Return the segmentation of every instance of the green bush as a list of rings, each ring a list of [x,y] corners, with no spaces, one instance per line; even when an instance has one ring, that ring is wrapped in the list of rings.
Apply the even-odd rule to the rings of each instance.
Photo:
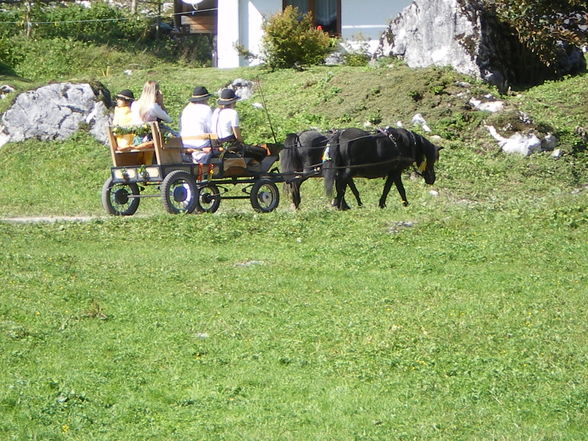
[[[514,2],[510,0],[485,0],[486,5],[494,10],[498,18],[512,28],[519,41],[534,53],[548,66],[552,65],[558,59],[558,41],[563,41],[574,46],[581,47],[588,44],[588,34],[583,27],[585,19],[574,19],[573,16],[586,17],[586,0],[518,0]]]
[[[74,38],[78,40],[100,44],[120,45],[129,42],[134,43],[145,40],[148,34],[150,26],[150,20],[140,15],[131,15],[121,8],[114,7],[102,2],[95,2],[88,8],[80,5],[52,6],[36,9],[30,21],[45,22],[35,25],[33,35],[37,38]]]
[[[297,9],[289,5],[283,12],[272,15],[263,25],[264,36],[263,41],[263,58],[266,64],[272,69],[281,68],[289,68],[298,66],[322,64],[326,56],[332,49],[331,39],[328,34],[314,27],[311,14],[307,13],[301,17]]]
[[[169,41],[170,50],[175,60],[185,63],[194,64],[201,67],[210,67],[212,63],[212,44],[208,36],[204,34],[192,34],[190,35],[180,35]]]
[[[29,13],[20,4],[3,10],[5,24],[0,24],[0,72],[30,78],[51,80],[83,70],[90,70],[93,75],[100,75],[111,67],[132,64],[143,64],[142,59],[155,57],[171,61],[180,61],[201,66],[210,65],[211,55],[210,41],[204,36],[175,37],[161,33],[160,38],[154,38],[153,18],[142,15],[132,15],[125,9],[109,5],[103,2],[93,2],[91,8],[73,4],[44,4],[36,1]],[[29,21],[33,24],[28,33],[26,25]],[[125,57],[117,49],[127,53]]]
[[[73,72],[85,70],[88,66],[88,58],[86,54],[88,51],[88,43],[60,38],[37,40],[30,39],[21,36],[11,39],[12,48],[21,55],[12,66],[15,72],[22,77],[40,79],[42,78],[53,79]]]
[[[131,66],[155,66],[159,60],[150,54],[140,54],[135,57],[130,57],[128,52],[114,50],[106,45],[96,46],[86,42],[62,38],[42,39],[38,40],[21,36],[10,39],[11,49],[19,56],[13,58],[10,68],[18,76],[39,81],[50,81],[82,75],[86,78],[101,77],[109,74],[112,70],[121,71]]]
[[[10,67],[14,65],[19,56],[18,52],[14,48],[10,40],[10,36],[14,33],[15,23],[19,21],[19,17],[17,11],[13,9],[2,9],[2,23],[0,23],[0,73],[11,73]]]
[[[368,65],[370,58],[368,54],[361,53],[355,52],[351,52],[343,54],[343,61],[344,65],[349,66],[355,66],[355,67]]]

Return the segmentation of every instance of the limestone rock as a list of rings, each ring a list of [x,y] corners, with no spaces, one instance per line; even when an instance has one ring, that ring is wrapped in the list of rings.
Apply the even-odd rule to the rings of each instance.
[[[240,78],[237,78],[228,85],[227,88],[233,89],[240,100],[245,100],[250,99],[253,94],[254,83],[251,81]]]
[[[497,142],[503,152],[513,154],[519,154],[524,156],[528,156],[533,153],[541,151],[543,146],[543,142],[535,133],[522,133],[518,132],[513,134],[509,137],[504,137],[498,133],[496,129],[492,126],[486,126],[486,128],[490,134]]]
[[[451,66],[460,72],[486,81],[497,86],[500,91],[504,92],[511,86],[528,85],[561,75],[580,72],[586,68],[585,60],[580,49],[561,44],[559,48],[560,59],[557,65],[549,67],[541,63],[539,59],[520,44],[506,25],[499,23],[495,16],[486,8],[481,0],[414,0],[414,2],[396,17],[382,36],[377,54],[381,56],[401,56],[410,67],[443,66]]]
[[[50,140],[66,139],[82,127],[87,127],[96,138],[102,142],[106,143],[106,127],[110,120],[107,107],[111,104],[109,91],[100,85],[65,83],[56,83],[22,93],[17,96],[13,104],[2,116],[1,122],[3,138],[13,142],[22,141],[27,139]]]

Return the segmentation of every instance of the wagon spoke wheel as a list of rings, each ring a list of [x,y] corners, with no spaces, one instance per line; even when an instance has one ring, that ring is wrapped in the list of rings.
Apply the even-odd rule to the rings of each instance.
[[[186,213],[191,213],[196,208],[196,184],[194,178],[190,173],[180,170],[175,170],[167,175],[162,182],[160,188],[164,207],[168,212],[173,214]]]
[[[113,183],[113,178],[109,177],[104,183],[102,191],[102,205],[109,214],[119,216],[129,216],[134,214],[137,210],[140,202],[139,195],[140,191],[138,185],[135,183]]]
[[[263,179],[255,182],[251,190],[250,197],[251,204],[254,210],[258,212],[270,212],[276,209],[279,204],[279,192],[277,186],[271,181]]]
[[[209,183],[199,186],[198,185],[196,196],[196,211],[201,212],[213,213],[217,211],[220,205],[221,199],[219,188],[214,184]]]

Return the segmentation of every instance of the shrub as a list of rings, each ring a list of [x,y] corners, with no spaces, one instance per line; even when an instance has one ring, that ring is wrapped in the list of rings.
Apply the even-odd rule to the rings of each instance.
[[[11,40],[12,46],[21,56],[12,66],[15,72],[22,77],[41,79],[54,79],[67,74],[87,68],[88,57],[86,55],[88,51],[88,47],[86,43],[77,41],[59,38],[36,40],[31,39],[22,37],[15,37]]]
[[[369,63],[370,59],[369,44],[367,39],[361,33],[354,36],[353,40],[342,43],[342,46],[345,51],[342,56],[344,65],[351,66],[365,66]]]
[[[486,4],[495,11],[500,20],[512,27],[520,41],[535,54],[548,66],[557,62],[558,54],[558,48],[557,41],[563,41],[574,46],[581,47],[588,44],[588,33],[585,28],[586,14],[587,13],[585,0],[519,0],[515,1],[509,0],[485,0]]]
[[[5,22],[0,24],[0,73],[25,75],[30,78],[43,78],[52,79],[78,71],[80,67],[89,67],[95,73],[108,69],[109,65],[119,64],[108,51],[105,55],[106,47],[128,52],[135,62],[151,55],[172,61],[181,61],[194,63],[200,66],[210,65],[211,55],[210,41],[204,36],[178,37],[162,33],[158,39],[153,38],[153,19],[144,15],[131,15],[127,10],[101,2],[92,2],[91,8],[76,4],[45,3],[35,2],[29,12],[21,5],[12,6],[3,11],[6,15]],[[28,36],[26,25],[29,21],[33,23]],[[129,61],[121,60],[123,65]],[[116,50],[111,53],[116,57]]]
[[[301,17],[297,8],[288,5],[283,12],[272,15],[263,25],[263,58],[266,64],[272,69],[281,68],[289,68],[298,66],[322,64],[326,56],[331,50],[331,40],[328,34],[313,26],[311,13],[307,13]]]
[[[57,5],[36,9],[32,21],[48,23],[35,25],[34,32],[34,38],[73,38],[91,43],[117,45],[121,43],[143,41],[147,37],[150,25],[149,20],[139,15],[131,15],[122,9],[114,7],[102,2],[93,2],[90,8],[79,5]]]

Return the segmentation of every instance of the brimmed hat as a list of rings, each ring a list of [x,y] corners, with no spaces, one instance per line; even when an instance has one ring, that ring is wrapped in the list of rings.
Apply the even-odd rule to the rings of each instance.
[[[234,89],[230,89],[226,88],[228,89],[223,89],[220,94],[220,96],[217,102],[220,105],[225,105],[230,104],[237,101],[239,98],[235,93]]]
[[[191,98],[188,100],[191,102],[196,103],[200,102],[205,101],[211,96],[210,94],[205,87],[201,86],[199,86],[194,88]]]
[[[116,96],[116,98],[120,98],[125,100],[130,101],[134,100],[134,95],[132,91],[127,89],[120,91]]]

